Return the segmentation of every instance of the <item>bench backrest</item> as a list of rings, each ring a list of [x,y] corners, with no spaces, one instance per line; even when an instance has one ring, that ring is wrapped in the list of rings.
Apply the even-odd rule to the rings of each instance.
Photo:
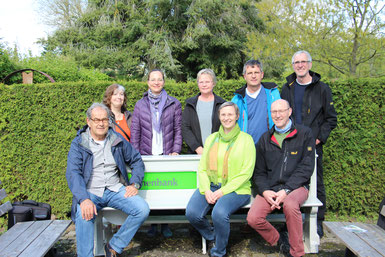
[[[185,209],[190,198],[198,186],[197,172],[201,155],[179,155],[177,156],[142,156],[145,166],[145,175],[142,188],[139,193],[147,202],[149,205],[151,210],[160,210]],[[321,206],[320,202],[317,198],[316,177],[316,164],[311,178],[309,195],[308,199],[302,206]]]

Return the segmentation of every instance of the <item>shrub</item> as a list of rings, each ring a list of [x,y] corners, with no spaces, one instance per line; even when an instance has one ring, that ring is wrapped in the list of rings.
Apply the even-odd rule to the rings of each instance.
[[[98,81],[94,82],[67,82],[48,84],[0,86],[0,177],[11,201],[29,199],[50,203],[57,218],[66,218],[70,209],[72,196],[65,178],[66,160],[71,141],[75,137],[77,130],[85,124],[85,112],[92,102],[101,102],[105,88],[113,82],[107,81]],[[385,90],[385,78],[380,79],[364,79],[330,82],[333,91],[335,106],[338,113],[338,126],[332,133],[324,149],[324,174],[328,200],[328,210],[337,215],[374,215],[385,192],[385,150],[383,146],[385,131],[385,103],[382,94]],[[183,106],[186,99],[199,92],[195,82],[181,83],[166,81],[165,88],[169,94],[180,100]],[[128,108],[132,111],[135,104],[142,96],[147,87],[145,82],[117,81],[126,87],[128,94]],[[243,85],[243,80],[219,81],[215,89],[215,93],[230,101],[235,89]]]

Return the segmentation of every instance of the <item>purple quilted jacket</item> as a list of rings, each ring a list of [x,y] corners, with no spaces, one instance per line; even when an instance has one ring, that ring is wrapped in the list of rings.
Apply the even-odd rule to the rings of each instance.
[[[145,92],[143,98],[136,103],[133,114],[131,128],[131,144],[143,155],[152,155],[152,118],[149,100],[148,99],[148,92]],[[162,124],[161,122],[163,138],[163,154],[167,155],[173,152],[181,153],[182,137],[181,129],[182,111],[180,102],[175,97],[168,96],[161,116]]]

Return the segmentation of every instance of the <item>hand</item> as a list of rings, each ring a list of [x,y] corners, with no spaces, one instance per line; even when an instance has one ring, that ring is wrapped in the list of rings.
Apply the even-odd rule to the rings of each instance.
[[[277,194],[276,201],[279,207],[278,209],[280,209],[281,202],[282,204],[285,199],[287,195],[285,190],[283,189],[277,192]]]
[[[219,190],[216,190],[213,194],[215,201],[216,202],[217,201],[224,195],[221,189],[217,189]]]
[[[199,147],[195,149],[195,151],[198,155],[202,155],[203,153],[203,148],[204,147],[200,146]]]
[[[276,200],[277,196],[278,196],[277,193],[271,190],[266,190],[263,192],[263,196],[267,202],[271,205],[271,210],[274,210],[275,208],[279,209],[280,207]]]
[[[316,145],[320,144],[322,142],[318,139],[316,139]]]
[[[125,198],[137,195],[138,191],[138,189],[137,189],[132,185],[128,186],[126,186],[126,192],[124,196]]]
[[[174,155],[172,156],[178,155],[180,155],[176,152],[173,152],[168,155]]]
[[[97,215],[97,210],[95,205],[90,199],[86,199],[80,203],[81,212],[82,216],[82,219],[89,221],[89,220],[93,219],[94,215]]]
[[[216,200],[215,199],[214,194],[211,190],[207,190],[205,193],[205,197],[207,202],[210,204],[215,204]]]

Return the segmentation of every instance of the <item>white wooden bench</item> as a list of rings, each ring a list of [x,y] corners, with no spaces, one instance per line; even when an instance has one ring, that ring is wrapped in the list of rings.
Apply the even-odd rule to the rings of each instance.
[[[72,222],[68,220],[45,220],[43,221],[33,221],[16,223],[12,228],[0,236],[0,256],[11,257],[15,256],[34,257],[44,256],[52,247]],[[0,206],[0,216],[1,216],[13,208],[9,201]],[[0,201],[6,197],[5,189],[0,189]]]
[[[139,193],[148,203],[152,211],[161,210],[185,210],[188,202],[198,185],[197,171],[200,158],[200,155],[180,155],[178,156],[142,156],[146,169],[145,173],[144,184]],[[304,218],[304,244],[306,253],[317,253],[320,242],[317,232],[317,217],[318,207],[323,205],[316,197],[316,172],[312,176],[308,200],[302,206]],[[95,221],[95,245],[94,250],[95,256],[104,255],[104,244],[110,240],[112,234],[109,227],[103,225],[103,222],[120,225],[125,221],[127,215],[120,211],[112,208],[104,208],[99,211]],[[145,223],[189,223],[184,215],[150,215]],[[268,220],[272,222],[285,222],[285,218],[283,214],[273,214],[268,216]],[[236,214],[231,216],[230,222],[246,222],[246,214]],[[206,240],[202,239],[202,250],[205,255],[206,252]],[[170,186],[163,186],[167,189],[162,189],[161,182]],[[243,208],[250,208],[250,204]]]

